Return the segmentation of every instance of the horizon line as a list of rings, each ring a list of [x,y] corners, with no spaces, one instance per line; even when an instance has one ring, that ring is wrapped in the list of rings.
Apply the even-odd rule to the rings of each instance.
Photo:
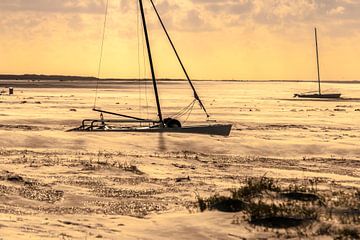
[[[64,81],[87,80],[95,81],[99,80],[112,81],[119,81],[140,80],[151,81],[151,78],[118,77],[114,77],[100,78],[92,76],[84,75],[73,75],[51,74],[29,74],[0,74],[0,80],[57,80]],[[232,82],[230,81],[237,82],[317,82],[316,78],[312,80],[308,79],[249,79],[192,79],[192,81],[223,81]],[[322,80],[322,82],[327,83],[335,83],[339,82],[343,83],[350,82],[360,82],[360,79],[346,79],[342,80],[329,79],[325,80]],[[186,78],[159,78],[156,80],[163,81],[186,81]]]

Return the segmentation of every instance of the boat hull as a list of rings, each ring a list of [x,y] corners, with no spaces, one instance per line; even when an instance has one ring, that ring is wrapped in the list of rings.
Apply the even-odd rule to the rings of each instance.
[[[297,94],[293,95],[296,97],[303,98],[311,98],[332,99],[340,98],[341,96],[341,94],[339,93],[320,94],[309,94],[303,93],[305,94]]]
[[[232,124],[215,124],[213,125],[205,125],[189,126],[178,128],[156,127],[144,127],[134,128],[120,127],[114,128],[110,127],[102,128],[96,128],[88,129],[80,127],[80,128],[70,130],[70,131],[93,132],[131,132],[154,133],[176,133],[199,134],[214,135],[225,136],[229,136],[232,128]]]

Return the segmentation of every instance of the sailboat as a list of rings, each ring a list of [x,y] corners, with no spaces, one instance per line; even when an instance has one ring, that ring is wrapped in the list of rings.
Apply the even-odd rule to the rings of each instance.
[[[138,0],[141,16],[144,35],[146,43],[147,53],[149,63],[151,72],[152,82],[156,102],[158,119],[146,119],[108,111],[101,110],[94,107],[93,111],[100,112],[100,119],[84,119],[80,127],[68,131],[109,132],[138,132],[161,133],[166,132],[177,133],[202,134],[226,136],[230,135],[232,124],[208,124],[198,125],[182,126],[181,122],[177,119],[168,117],[164,119],[159,96],[157,83],[152,56],[151,47],[144,8],[143,4],[143,0]],[[153,0],[149,0],[165,33],[170,44],[182,69],[193,92],[193,103],[198,102],[208,119],[210,117],[193,84],[176,49],[174,44],[154,3]],[[103,116],[105,115],[110,115],[122,118],[120,119],[108,119]],[[128,126],[128,124],[139,124],[140,126]],[[147,126],[143,126],[141,125],[147,124]]]
[[[323,93],[321,89],[320,67],[319,56],[318,41],[317,32],[317,28],[315,28],[315,35],[316,51],[317,67],[318,85],[318,91],[316,92],[311,92],[296,94],[294,94],[294,97],[305,98],[319,98],[336,99],[341,97],[341,93]]]

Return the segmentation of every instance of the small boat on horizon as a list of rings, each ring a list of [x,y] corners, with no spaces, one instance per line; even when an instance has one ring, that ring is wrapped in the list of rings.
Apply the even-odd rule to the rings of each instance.
[[[313,91],[304,93],[300,93],[294,94],[294,97],[303,98],[311,98],[330,99],[338,99],[341,97],[341,93],[323,93],[321,87],[320,69],[319,52],[318,45],[317,28],[315,28],[315,35],[316,51],[317,67],[318,87],[318,91]]]
[[[306,92],[308,93],[304,93],[294,94],[294,97],[305,98],[339,98],[341,97],[341,93],[326,93],[310,92]]]

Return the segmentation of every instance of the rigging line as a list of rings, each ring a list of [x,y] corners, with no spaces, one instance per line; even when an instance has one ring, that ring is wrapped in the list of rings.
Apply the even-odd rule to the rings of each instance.
[[[184,115],[189,111],[189,109],[193,107],[196,101],[195,98],[190,104],[182,109],[176,114],[171,117],[173,118],[182,117]]]
[[[193,110],[195,103],[195,101],[194,101],[191,107],[187,117],[184,122],[185,124],[187,122]]]
[[[95,109],[96,108],[98,93],[99,84],[101,71],[102,63],[103,54],[104,44],[106,29],[107,19],[109,3],[109,0],[106,1],[105,14],[103,27],[102,36],[102,41],[101,45],[100,56],[98,68],[97,78],[96,91],[94,103],[93,109]]]
[[[139,102],[139,113],[141,117],[142,115],[142,111],[141,107],[142,103],[141,96],[142,98],[141,80],[141,72],[140,55],[140,39],[139,35],[140,30],[139,23],[140,23],[139,18],[140,18],[139,11],[139,4],[137,0],[137,8],[136,10],[137,14],[136,18],[137,30],[137,46],[138,64],[138,78]],[[141,123],[140,124],[141,126]]]
[[[193,107],[194,103],[195,102],[193,102],[189,105],[176,115],[175,114],[174,118],[179,118],[183,116],[188,112],[192,105]]]
[[[183,108],[178,112],[170,117],[172,118],[176,118],[181,117],[184,113],[185,112],[186,112],[193,102],[193,100],[190,104]]]
[[[180,113],[180,116],[184,116],[189,110],[190,109],[195,105],[196,101],[195,99],[185,108],[184,109],[182,113]]]
[[[146,36],[142,35],[142,39],[143,57],[143,64],[144,76],[143,81],[144,79],[145,92],[146,108],[147,114],[147,118],[149,118],[149,108],[148,91],[148,82],[146,76],[147,76],[146,61],[145,57],[146,53],[145,44],[145,37]],[[140,26],[143,27],[142,21]],[[139,10],[140,12],[140,9]]]
[[[196,90],[189,76],[181,59],[170,36],[168,32],[156,7],[153,1],[154,0],[149,0],[152,6],[165,33],[176,56],[189,83],[192,89],[194,94],[194,98],[199,102],[200,106],[203,110],[208,118],[210,117]]]
[[[183,113],[182,113],[175,117],[177,118],[181,117],[187,114],[188,112],[188,115],[186,119],[185,119],[183,123],[186,123],[190,116],[193,110],[194,106],[196,102],[196,100],[193,100],[191,104],[190,102],[190,105],[183,109],[184,110]]]

